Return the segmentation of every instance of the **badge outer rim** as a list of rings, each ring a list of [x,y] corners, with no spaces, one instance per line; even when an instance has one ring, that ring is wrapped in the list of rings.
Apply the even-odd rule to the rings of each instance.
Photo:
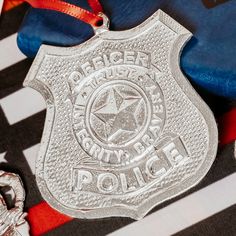
[[[198,184],[205,176],[209,170],[216,156],[218,143],[218,135],[217,126],[212,112],[202,99],[197,93],[182,72],[179,64],[181,52],[183,48],[192,35],[189,31],[161,10],[159,10],[140,25],[129,30],[121,31],[110,31],[104,32],[100,35],[96,35],[84,43],[83,44],[69,48],[80,51],[89,46],[91,51],[91,42],[95,48],[102,38],[107,39],[119,40],[124,39],[129,35],[128,39],[133,36],[138,32],[148,30],[150,26],[158,21],[163,23],[178,33],[178,37],[174,43],[175,47],[171,49],[170,58],[169,57],[170,63],[171,73],[182,90],[192,102],[196,108],[200,111],[206,123],[209,130],[209,145],[205,160],[197,171],[195,175],[184,181],[179,186],[159,195],[153,195],[145,202],[135,209],[130,207],[123,208],[119,207],[111,207],[94,209],[87,211],[72,209],[64,206],[53,197],[47,187],[46,183],[41,176],[43,175],[43,160],[49,143],[54,117],[53,95],[51,93],[40,81],[34,79],[37,73],[37,71],[45,56],[57,54],[66,55],[71,55],[71,50],[67,50],[67,48],[60,48],[60,53],[57,52],[58,47],[42,45],[32,66],[24,82],[24,86],[31,87],[40,92],[46,100],[47,106],[47,112],[45,121],[45,125],[43,133],[39,152],[37,160],[36,175],[37,184],[42,195],[47,202],[55,209],[63,213],[72,217],[79,218],[93,219],[97,218],[114,217],[122,216],[123,217],[130,217],[137,220],[142,218],[154,207],[187,191]],[[44,90],[42,94],[42,85]],[[171,21],[172,25],[169,24]]]

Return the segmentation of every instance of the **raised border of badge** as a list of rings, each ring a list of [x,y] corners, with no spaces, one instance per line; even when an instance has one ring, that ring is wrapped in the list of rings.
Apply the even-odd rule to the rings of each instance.
[[[88,41],[76,47],[62,48],[42,45],[25,81],[24,85],[32,87],[39,91],[44,97],[47,103],[47,112],[46,121],[36,168],[36,177],[39,188],[43,196],[51,206],[65,214],[79,218],[98,218],[114,216],[121,216],[139,219],[144,216],[155,206],[186,191],[197,184],[207,173],[216,155],[218,139],[216,125],[213,115],[183,75],[179,67],[179,59],[182,48],[191,37],[191,33],[159,9],[155,14],[140,25],[132,29],[124,31],[108,31],[103,29]],[[56,99],[52,91],[41,81],[43,74],[36,79],[38,71],[47,55],[54,57],[78,55],[94,49],[104,40],[119,42],[138,37],[159,23],[168,27],[178,36],[173,43],[168,63],[170,72],[179,87],[194,107],[193,116],[200,117],[197,121],[203,130],[202,151],[203,158],[194,162],[195,167],[185,167],[185,163],[188,162],[190,150],[185,146],[186,138],[177,133],[167,132],[163,135],[162,130],[168,126],[166,117],[165,104],[165,97],[156,80],[160,78],[162,73],[155,64],[151,63],[150,55],[144,52],[128,51],[121,52],[117,49],[109,54],[109,58],[105,55],[87,59],[92,62],[96,70],[91,73],[91,65],[87,62],[81,65],[83,76],[77,71],[70,74],[68,81],[71,92],[66,101],[73,106],[71,125],[71,138],[76,140],[82,149],[80,153],[86,153],[91,159],[81,158],[78,165],[71,169],[72,181],[66,180],[72,192],[84,193],[83,197],[71,204],[65,196],[56,198],[48,186],[50,179],[50,174],[44,174],[46,161],[48,148],[53,138],[53,127],[55,120]],[[161,189],[168,180],[164,178],[171,174],[173,170],[177,171],[171,180],[176,178],[179,184]],[[101,63],[101,57],[104,64],[115,66],[96,69]],[[128,186],[127,181],[133,181],[134,177],[137,186]],[[82,76],[82,80],[77,84],[75,78]],[[125,170],[126,165],[133,166],[132,170]],[[126,61],[125,65],[119,65],[119,60]],[[156,184],[159,177],[164,182]],[[186,176],[178,181],[179,175]],[[128,197],[122,200],[122,194]],[[139,201],[139,194],[144,200]],[[138,168],[133,165],[139,163]],[[116,122],[120,122],[118,128]],[[85,205],[81,209],[81,204]],[[194,170],[194,174],[190,172]]]

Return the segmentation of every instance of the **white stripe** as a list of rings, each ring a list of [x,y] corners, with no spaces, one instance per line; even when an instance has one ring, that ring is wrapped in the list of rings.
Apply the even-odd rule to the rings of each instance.
[[[7,163],[6,158],[5,160],[5,156],[6,152],[2,153],[0,153],[0,163]]]
[[[3,4],[3,0],[0,0],[0,16],[1,14]]]
[[[17,46],[16,40],[17,36],[17,34],[14,34],[10,36],[1,40],[0,41],[0,70],[2,70],[22,60],[26,58],[26,56],[22,53],[20,51]],[[16,74],[15,76],[17,76]]]
[[[121,229],[110,234],[110,236],[116,236],[133,235],[137,236],[150,235],[166,236],[174,234],[184,229],[221,211],[226,208],[231,206],[236,203],[236,189],[235,185],[236,181],[236,173],[231,175],[204,188],[186,197],[181,199],[154,213],[148,216],[141,220],[131,224]]]
[[[35,168],[36,160],[40,145],[38,144],[35,145],[29,148],[24,150],[23,153],[26,158],[27,161],[31,169],[33,174],[35,174]]]
[[[41,111],[46,108],[45,102],[42,96],[36,91],[30,88],[23,88],[0,100],[0,105],[1,105],[6,117],[8,121],[11,125],[36,113]]]

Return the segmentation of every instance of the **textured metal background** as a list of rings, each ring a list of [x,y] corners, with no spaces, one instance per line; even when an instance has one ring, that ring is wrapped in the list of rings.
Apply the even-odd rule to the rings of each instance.
[[[156,205],[187,190],[199,182],[208,171],[216,155],[217,143],[217,136],[216,125],[212,114],[184,77],[179,68],[179,54],[183,46],[191,35],[187,30],[163,12],[159,11],[141,25],[131,30],[120,32],[113,32],[107,31],[95,36],[85,43],[76,47],[62,48],[43,46],[35,60],[24,84],[33,87],[43,94],[47,103],[47,114],[42,142],[37,164],[36,178],[41,192],[44,197],[54,208],[68,215],[80,218],[93,218],[113,216],[129,216],[135,218],[140,218]],[[77,71],[81,65],[100,55],[109,54],[115,51],[122,52],[126,51],[145,52],[151,55],[151,66],[148,70],[160,73],[156,80],[164,95],[166,114],[165,126],[161,136],[166,136],[170,133],[179,136],[186,147],[188,159],[172,168],[163,178],[156,179],[155,183],[139,191],[118,196],[99,193],[96,189],[92,193],[84,191],[73,192],[71,184],[72,180],[72,170],[81,164],[81,159],[87,155],[87,159],[94,159],[83,151],[76,139],[72,130],[73,104],[72,99],[67,99],[73,96],[73,91],[70,90],[68,79],[73,72]],[[81,85],[88,79],[85,75],[81,80]],[[97,169],[102,168],[101,163],[97,162]],[[112,173],[112,164],[106,168]],[[80,80],[77,90],[81,89]],[[99,73],[94,70],[94,74]]]

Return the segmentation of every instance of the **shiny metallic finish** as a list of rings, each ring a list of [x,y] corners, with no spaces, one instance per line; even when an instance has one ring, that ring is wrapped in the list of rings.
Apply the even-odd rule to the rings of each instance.
[[[10,209],[9,208],[6,203],[3,196],[1,194],[0,197],[0,235],[8,236],[12,236],[23,235],[25,236],[29,235],[29,226],[25,219],[25,218],[27,214],[23,212],[23,209],[25,197],[25,192],[23,186],[23,185],[19,176],[13,173],[8,173],[0,170],[0,187],[4,187],[8,186],[11,187],[12,191],[13,191],[14,207]]]
[[[217,147],[217,130],[213,115],[182,74],[179,67],[179,54],[184,44],[191,37],[191,33],[163,12],[159,10],[142,24],[135,28],[126,31],[116,32],[107,31],[105,23],[101,29],[96,29],[95,36],[81,45],[75,47],[65,48],[42,46],[25,81],[25,85],[35,88],[43,95],[47,103],[47,114],[41,146],[37,162],[36,176],[39,188],[43,196],[51,206],[65,214],[79,218],[97,218],[115,216],[131,217],[135,219],[139,219],[146,215],[149,210],[164,201],[180,194],[198,183],[206,174],[215,158]]]

